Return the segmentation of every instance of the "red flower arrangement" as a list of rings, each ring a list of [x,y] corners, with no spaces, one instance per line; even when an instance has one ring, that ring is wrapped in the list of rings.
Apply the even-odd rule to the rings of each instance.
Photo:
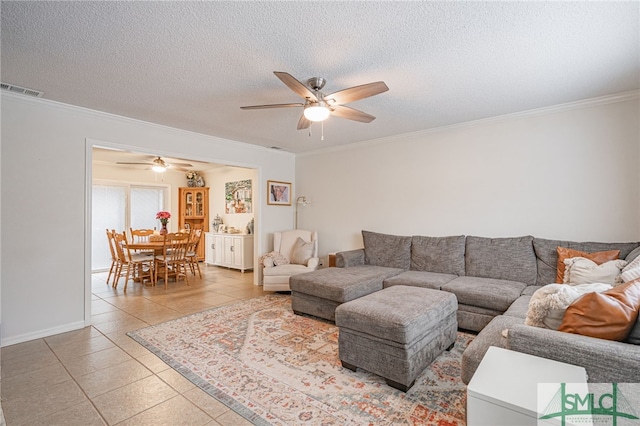
[[[161,223],[165,225],[167,224],[171,216],[170,212],[162,211],[161,211],[156,214],[156,219],[160,220]]]

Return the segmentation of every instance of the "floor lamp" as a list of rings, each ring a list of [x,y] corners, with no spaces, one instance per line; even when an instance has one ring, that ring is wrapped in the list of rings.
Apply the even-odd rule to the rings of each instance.
[[[296,199],[295,220],[295,229],[298,229],[298,214],[299,206],[305,207],[306,206],[311,204],[311,201],[308,201],[305,196],[300,196]]]

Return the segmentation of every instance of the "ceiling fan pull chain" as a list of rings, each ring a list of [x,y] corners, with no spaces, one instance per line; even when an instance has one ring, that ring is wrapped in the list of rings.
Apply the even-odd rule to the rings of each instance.
[[[321,124],[321,141],[324,141],[324,126],[323,128],[324,121],[322,121]]]

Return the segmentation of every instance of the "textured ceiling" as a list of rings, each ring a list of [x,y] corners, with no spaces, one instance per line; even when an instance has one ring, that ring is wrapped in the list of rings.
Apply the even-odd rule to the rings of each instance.
[[[44,98],[224,138],[265,146],[278,146],[292,152],[304,152],[622,92],[640,88],[640,2],[628,2],[178,2],[137,2],[83,1],[79,2],[2,1],[1,6],[1,81],[46,92]],[[285,71],[302,81],[317,75],[326,78],[325,94],[355,85],[384,80],[390,91],[349,105],[378,117],[370,125],[333,117],[324,122],[324,141],[320,141],[320,124],[313,124],[310,132],[295,130],[302,109],[239,110],[242,105],[299,102],[300,98],[273,75],[273,71]]]

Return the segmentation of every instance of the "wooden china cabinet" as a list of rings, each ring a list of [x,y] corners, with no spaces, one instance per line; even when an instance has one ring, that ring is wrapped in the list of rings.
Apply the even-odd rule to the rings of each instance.
[[[179,187],[179,229],[202,229],[201,240],[197,250],[198,260],[204,260],[205,254],[204,233],[209,231],[209,187]]]

